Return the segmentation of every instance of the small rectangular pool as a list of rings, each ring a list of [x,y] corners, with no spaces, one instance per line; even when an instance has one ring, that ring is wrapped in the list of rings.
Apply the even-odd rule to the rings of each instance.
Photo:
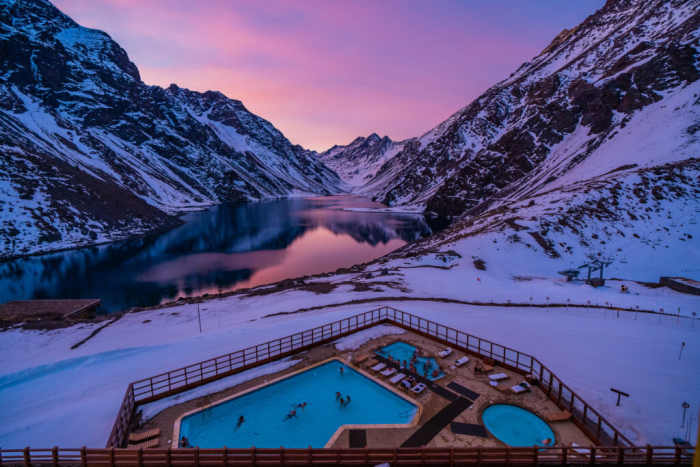
[[[350,424],[408,424],[413,420],[418,408],[414,404],[337,360],[325,363],[258,389],[183,417],[180,423],[179,438],[187,437],[190,445],[202,448],[218,448],[222,447],[241,448],[257,447],[264,448],[289,448],[324,447],[340,426]],[[336,392],[340,392],[343,398],[351,397],[351,402],[342,406],[336,398]],[[296,417],[286,419],[287,413],[296,408]],[[244,422],[237,428],[237,422],[240,416],[244,417]],[[308,403],[304,409],[296,407],[302,402]]]
[[[393,359],[403,363],[404,361],[410,364],[412,356],[417,349],[415,346],[402,341],[398,341],[383,347],[375,352],[379,355],[385,358],[392,357]],[[418,356],[414,364],[417,373],[422,376],[426,375],[427,379],[434,381],[443,378],[444,374],[435,359],[431,357],[422,357]],[[433,372],[437,369],[437,373]]]

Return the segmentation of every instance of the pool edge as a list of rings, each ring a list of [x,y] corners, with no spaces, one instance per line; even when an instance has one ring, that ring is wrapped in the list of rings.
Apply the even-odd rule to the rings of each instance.
[[[417,411],[410,423],[406,424],[381,424],[359,425],[348,424],[339,426],[329,440],[324,446],[324,448],[330,447],[345,429],[363,428],[367,429],[376,428],[410,428],[417,425],[423,412],[423,405],[419,402],[398,391],[397,389],[388,385],[383,381],[378,379],[351,363],[342,360],[340,356],[334,356],[284,375],[278,377],[266,382],[261,383],[250,388],[236,393],[206,405],[186,412],[178,417],[174,422],[171,446],[179,447],[181,422],[185,417],[242,396],[314,368],[328,363],[335,360],[349,367],[376,383],[417,407]]]

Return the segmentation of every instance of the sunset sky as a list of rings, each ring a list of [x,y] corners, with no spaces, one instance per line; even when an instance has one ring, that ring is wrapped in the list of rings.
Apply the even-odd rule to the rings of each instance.
[[[351,1],[309,0],[294,2],[278,0],[253,1],[211,0],[55,0],[56,5],[80,24],[106,31],[129,53],[146,83],[166,86],[172,83],[195,90],[220,90],[229,97],[242,100],[248,109],[276,125],[293,142],[318,151],[375,132],[398,140],[423,134],[539,52],[564,28],[571,28],[602,6],[605,0],[559,0]]]

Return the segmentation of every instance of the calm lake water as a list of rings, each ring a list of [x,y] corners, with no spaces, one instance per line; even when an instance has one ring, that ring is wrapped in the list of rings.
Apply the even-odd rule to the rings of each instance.
[[[361,209],[381,206],[364,199],[346,196],[281,200],[241,205],[222,205],[209,210],[185,215],[184,225],[160,235],[26,258],[0,264],[0,303],[11,300],[38,298],[101,298],[103,311],[112,312],[136,306],[150,306],[184,297],[223,292],[274,282],[284,279],[331,271],[379,257],[430,232],[421,216],[415,215],[360,211]]]

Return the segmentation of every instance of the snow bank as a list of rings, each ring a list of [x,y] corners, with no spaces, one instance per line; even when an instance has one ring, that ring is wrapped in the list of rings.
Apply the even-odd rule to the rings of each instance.
[[[406,331],[393,325],[379,325],[342,338],[335,341],[335,346],[337,350],[341,351],[357,349],[365,343],[373,339],[386,335],[402,334]]]

